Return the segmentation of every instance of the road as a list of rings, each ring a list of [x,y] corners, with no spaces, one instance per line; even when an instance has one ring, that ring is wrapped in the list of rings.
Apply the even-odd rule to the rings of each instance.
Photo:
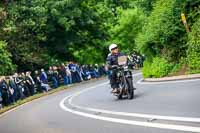
[[[110,94],[111,89],[110,89],[107,78],[85,84],[81,84],[66,90],[39,99],[20,107],[15,110],[5,114],[0,117],[0,133],[95,133],[170,133],[177,133],[200,132],[200,108],[199,104],[200,98],[200,79],[192,80],[175,81],[167,82],[157,83],[140,82],[142,77],[140,73],[134,73],[134,83],[137,89],[135,93],[135,99],[131,100],[126,99],[120,100]]]

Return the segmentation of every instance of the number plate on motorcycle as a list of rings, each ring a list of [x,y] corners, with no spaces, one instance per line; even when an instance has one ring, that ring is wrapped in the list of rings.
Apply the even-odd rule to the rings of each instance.
[[[127,63],[127,56],[122,56],[118,57],[118,65],[126,65]]]

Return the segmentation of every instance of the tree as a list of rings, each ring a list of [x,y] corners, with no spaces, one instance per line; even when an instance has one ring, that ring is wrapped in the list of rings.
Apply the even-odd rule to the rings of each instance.
[[[13,73],[16,67],[16,66],[12,64],[11,55],[7,50],[6,48],[7,44],[3,41],[0,41],[0,69],[1,67],[0,71],[0,75],[4,75],[11,74]]]
[[[113,26],[111,29],[110,33],[112,36],[110,40],[112,41],[110,42],[114,42],[120,45],[121,49],[125,50],[123,51],[127,51],[131,52],[136,48],[135,39],[137,35],[141,30],[143,25],[144,25],[146,17],[143,12],[144,11],[138,8],[135,8],[133,9],[120,10],[121,13],[120,14],[118,22],[117,22],[118,24]]]

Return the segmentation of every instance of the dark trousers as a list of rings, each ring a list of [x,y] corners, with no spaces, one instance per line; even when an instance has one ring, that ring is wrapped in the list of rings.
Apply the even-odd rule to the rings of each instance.
[[[119,88],[119,85],[117,77],[117,70],[113,69],[112,72],[111,77],[110,75],[110,80],[111,88]]]

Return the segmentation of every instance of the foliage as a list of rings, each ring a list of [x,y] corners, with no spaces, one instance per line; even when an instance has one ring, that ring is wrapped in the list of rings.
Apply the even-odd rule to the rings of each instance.
[[[88,49],[87,51],[91,51],[90,49],[96,49],[95,52],[103,57],[97,58],[91,58],[95,55],[85,54],[84,57],[92,59],[87,61],[88,63],[97,62],[103,62],[106,55],[103,44],[107,40],[108,36],[106,32],[109,26],[106,22],[111,19],[112,13],[110,9],[103,2],[94,0],[86,0],[82,1],[76,0],[62,0],[58,1],[50,0],[34,0],[30,1],[24,0],[14,2],[10,2],[7,6],[6,10],[8,15],[7,16],[2,24],[2,28],[0,30],[0,34],[4,40],[8,41],[8,48],[12,55],[12,59],[14,63],[18,65],[19,71],[30,70],[41,67],[46,67],[51,64],[55,64],[55,61],[51,62],[53,61],[49,58],[55,58],[53,60],[65,61],[75,60],[81,63],[85,63],[84,62],[81,55],[74,54],[84,49]]]
[[[162,57],[168,62],[175,64],[180,64],[182,58],[187,58],[191,73],[199,72],[199,47],[198,43],[199,33],[198,29],[200,5],[200,0],[114,0],[57,0],[25,0],[11,1],[5,0],[0,2],[0,40],[7,42],[6,50],[13,56],[9,56],[13,64],[17,65],[18,71],[31,70],[52,65],[56,65],[64,61],[69,61],[73,60],[82,64],[87,64],[100,63],[104,62],[109,51],[107,48],[109,43],[116,43],[120,45],[122,51],[130,53],[134,50],[145,55],[147,59],[146,63],[150,66],[155,57]],[[185,28],[181,21],[180,13],[185,13],[189,27],[192,27],[192,32],[187,35]],[[145,71],[151,70],[151,67],[144,67]],[[177,71],[178,66],[171,71]],[[161,75],[166,75],[162,73]]]
[[[0,75],[11,74],[13,73],[16,67],[16,66],[12,64],[12,60],[10,59],[11,55],[7,50],[6,47],[7,44],[5,42],[1,41],[0,42],[0,69],[1,67],[0,71]]]
[[[153,10],[148,18],[147,23],[145,24],[143,29],[136,39],[137,46],[140,51],[140,52],[144,53],[151,59],[155,56],[164,56],[170,60],[173,61],[177,60],[186,53],[184,53],[185,48],[186,48],[184,43],[185,39],[185,30],[180,22],[180,17],[181,9],[179,4],[180,3],[173,0],[167,0],[169,1],[162,0],[158,0],[154,5],[154,6]]]
[[[144,63],[144,66],[142,70],[143,74],[143,75],[145,78],[150,77],[158,78],[161,77],[165,76],[169,74],[173,68],[173,64],[168,62],[165,58],[158,57],[154,57],[152,62],[149,62],[147,59]]]
[[[119,47],[125,51],[130,52],[134,49],[136,44],[135,43],[135,39],[139,31],[141,31],[142,27],[145,22],[146,17],[141,9],[137,8],[132,9],[121,10],[118,12],[121,12],[119,17],[118,24],[113,27],[110,32],[111,36],[111,42],[115,42],[121,46]]]
[[[200,16],[197,21],[195,23],[192,28],[192,32],[189,35],[189,39],[188,43],[189,47],[187,52],[187,56],[189,68],[190,73],[200,73],[200,28],[199,30],[200,24]]]

